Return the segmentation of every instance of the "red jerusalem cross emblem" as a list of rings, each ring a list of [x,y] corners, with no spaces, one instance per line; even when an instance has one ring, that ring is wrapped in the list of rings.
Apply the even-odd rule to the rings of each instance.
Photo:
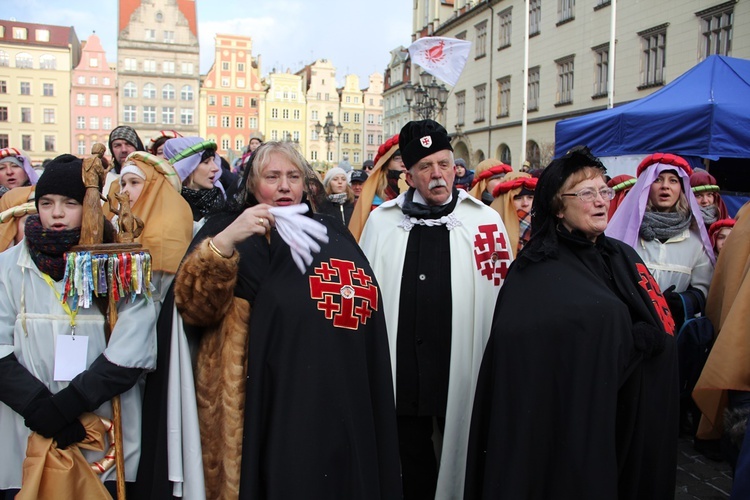
[[[427,148],[431,147],[432,143],[432,139],[431,136],[425,136],[420,139],[420,141],[421,145],[426,148]]]
[[[636,268],[640,276],[639,284],[647,293],[657,314],[663,325],[665,330],[669,335],[674,336],[675,324],[668,305],[660,290],[658,285],[646,266],[640,263],[636,263]]]
[[[497,224],[487,224],[478,226],[478,232],[474,238],[474,255],[476,267],[480,274],[492,282],[496,286],[501,285],[507,273],[510,262],[510,255],[508,251],[505,236],[499,229]]]
[[[360,322],[364,325],[378,307],[378,289],[373,282],[372,277],[366,274],[362,268],[356,268],[353,262],[335,259],[330,259],[314,269],[314,274],[309,277],[311,297],[319,301],[317,305],[318,310],[323,311],[327,320],[332,320],[335,327],[357,330]]]

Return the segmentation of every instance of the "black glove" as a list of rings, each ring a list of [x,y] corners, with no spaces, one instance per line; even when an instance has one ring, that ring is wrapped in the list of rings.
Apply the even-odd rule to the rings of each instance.
[[[43,397],[32,401],[26,408],[23,413],[25,420],[25,426],[47,438],[52,438],[69,423],[54,403],[51,397]]]
[[[81,414],[86,411],[85,401],[73,386],[69,386],[50,397],[43,397],[33,400],[26,408],[23,413],[26,426],[46,437],[53,437],[66,426],[74,421]]]
[[[675,325],[675,332],[679,332],[685,320],[685,312],[683,303],[679,293],[674,293],[675,285],[672,285],[662,292],[671,312]]]
[[[64,449],[72,444],[80,442],[86,437],[86,430],[79,419],[75,419],[73,422],[67,425],[54,435],[54,440],[56,441],[58,449]]]
[[[659,355],[664,350],[665,346],[666,335],[661,329],[647,323],[640,321],[633,324],[632,331],[634,345],[637,350],[644,353],[645,359]]]

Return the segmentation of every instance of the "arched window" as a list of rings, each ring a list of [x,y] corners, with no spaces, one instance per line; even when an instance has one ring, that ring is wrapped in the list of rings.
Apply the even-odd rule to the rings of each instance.
[[[193,89],[191,85],[184,85],[181,90],[181,100],[189,101],[193,100]]]
[[[9,55],[7,52],[0,50],[0,67],[8,67],[9,65]]]
[[[155,99],[156,97],[156,88],[154,84],[150,83],[146,83],[143,88],[143,98],[150,99]]]
[[[56,70],[56,59],[53,55],[47,54],[43,54],[40,58],[40,69]]]
[[[529,161],[531,169],[536,169],[540,168],[540,159],[541,153],[539,145],[533,140],[528,140],[526,147],[527,151],[526,156],[526,160]]]
[[[137,97],[137,87],[135,83],[133,82],[128,82],[124,85],[123,90],[123,96],[133,98]]]
[[[175,99],[175,89],[173,85],[171,84],[165,84],[162,89],[162,99],[168,100],[172,100]]]
[[[15,58],[15,64],[16,68],[21,68],[28,69],[33,68],[33,59],[31,55],[27,53],[23,52],[17,54]]]
[[[508,145],[503,143],[498,148],[499,152],[498,156],[499,156],[500,161],[507,165],[512,165],[511,151]]]
[[[485,155],[483,151],[481,150],[476,150],[474,154],[473,163],[474,165],[478,165],[480,163],[485,160]]]

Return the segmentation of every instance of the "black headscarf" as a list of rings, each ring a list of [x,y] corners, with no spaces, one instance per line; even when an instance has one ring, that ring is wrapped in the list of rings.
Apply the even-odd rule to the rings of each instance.
[[[557,225],[558,221],[555,211],[553,201],[556,195],[570,175],[586,167],[599,168],[605,175],[606,169],[599,159],[594,156],[587,146],[576,146],[570,150],[562,157],[554,160],[547,166],[541,174],[535,190],[535,194],[531,214],[531,239],[519,257],[520,265],[524,260],[535,262],[556,257],[558,253]]]

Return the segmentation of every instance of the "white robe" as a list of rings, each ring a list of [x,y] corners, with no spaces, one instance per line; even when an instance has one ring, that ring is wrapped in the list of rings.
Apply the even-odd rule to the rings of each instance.
[[[57,335],[71,335],[70,320],[56,296],[62,291],[62,282],[56,282],[54,293],[32,260],[24,242],[0,254],[0,358],[14,353],[21,364],[54,394],[66,387],[70,382],[54,381],[55,346]],[[156,367],[155,311],[151,300],[142,295],[130,303],[121,302],[118,306],[118,319],[108,345],[104,336],[104,318],[96,306],[79,310],[76,319],[76,337],[88,336],[86,367],[90,366],[102,352],[109,361],[119,366],[150,370]],[[26,454],[27,440],[31,432],[24,424],[23,417],[4,404],[0,402],[0,489],[21,488],[22,464]],[[126,481],[135,481],[140,454],[143,377],[135,386],[121,395]],[[107,401],[94,412],[104,417],[112,418],[111,404]],[[89,462],[103,459],[104,452],[83,451]],[[115,480],[115,467],[102,475],[102,480]]]
[[[685,230],[680,234],[670,238],[663,243],[657,239],[647,241],[640,237],[635,249],[657,282],[662,292],[674,284],[676,293],[684,292],[690,286],[700,290],[706,298],[713,274],[714,266],[705,250],[700,235],[692,223],[691,228]]]
[[[167,436],[168,478],[172,485],[172,492],[175,497],[193,500],[205,500],[205,485],[196,394],[190,353],[182,319],[176,307],[173,305],[172,318],[172,333],[170,343],[170,360],[168,378],[167,426],[168,430]]]
[[[452,328],[450,374],[445,426],[436,495],[436,500],[463,498],[466,457],[475,387],[485,345],[488,339],[497,295],[513,256],[506,230],[498,213],[459,189],[459,200],[448,222],[451,260]],[[370,214],[359,242],[370,262],[382,291],[389,341],[394,384],[396,379],[396,339],[398,327],[401,279],[409,232],[409,222],[400,209],[406,196],[402,194],[398,198],[384,203]],[[488,231],[495,236],[488,246],[485,237]]]

